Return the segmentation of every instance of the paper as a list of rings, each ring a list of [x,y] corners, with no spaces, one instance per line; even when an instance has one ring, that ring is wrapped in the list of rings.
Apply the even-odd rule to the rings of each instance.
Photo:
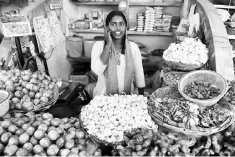
[[[45,53],[51,50],[57,46],[59,44],[65,41],[65,38],[61,29],[61,27],[55,11],[52,11],[47,14],[47,18],[46,16],[42,16],[36,17],[33,19],[33,23],[35,32],[35,34],[38,38],[41,46],[42,51]]]
[[[4,15],[1,19],[3,31],[4,36],[7,37],[16,37],[23,36],[32,35],[32,30],[30,26],[30,24],[26,16],[15,14],[17,15]]]

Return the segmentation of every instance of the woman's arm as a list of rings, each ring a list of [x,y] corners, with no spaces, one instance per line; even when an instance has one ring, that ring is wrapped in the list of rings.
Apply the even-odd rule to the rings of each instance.
[[[143,95],[144,94],[145,82],[143,67],[142,62],[141,53],[137,45],[134,43],[132,47],[132,52],[133,50],[135,54],[134,59],[135,75],[135,79],[136,85],[138,89],[140,95]]]
[[[105,70],[107,66],[101,58],[101,54],[102,54],[104,50],[105,52],[104,46],[104,42],[100,41],[96,41],[98,42],[95,42],[92,48],[91,57],[91,69],[96,75],[100,75],[104,73],[104,69]]]

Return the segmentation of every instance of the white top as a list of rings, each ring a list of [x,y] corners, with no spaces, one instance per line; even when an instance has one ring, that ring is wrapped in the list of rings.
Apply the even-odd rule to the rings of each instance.
[[[95,42],[92,48],[91,57],[91,69],[98,77],[97,83],[95,88],[94,89],[93,93],[93,97],[97,95],[105,95],[106,93],[106,86],[104,72],[107,66],[102,63],[100,59],[100,55],[102,54],[104,45],[104,41],[98,41],[96,42]],[[145,82],[143,69],[142,62],[141,53],[138,47],[134,42],[130,42],[131,50],[133,58],[134,64],[134,73],[135,79],[134,77],[135,86],[139,88],[141,88],[145,87]],[[124,90],[124,80],[125,70],[126,66],[125,55],[121,54],[120,57],[120,65],[117,65],[117,73],[119,89],[119,93],[122,93]],[[132,93],[134,93],[134,83],[132,83]]]

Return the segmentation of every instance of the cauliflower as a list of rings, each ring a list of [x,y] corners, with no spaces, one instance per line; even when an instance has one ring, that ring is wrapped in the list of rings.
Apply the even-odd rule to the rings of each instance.
[[[157,129],[157,125],[153,121],[148,113],[147,104],[147,98],[142,96],[134,95],[120,95],[104,96],[100,95],[102,96],[97,96],[91,101],[89,105],[83,107],[81,113],[81,119],[86,129],[89,134],[94,135],[101,140],[108,141],[106,142],[114,143],[123,141],[123,137],[124,131],[130,131],[136,128],[142,128]]]
[[[165,50],[163,54],[163,58],[167,61],[176,62],[186,64],[191,64],[200,66],[208,61],[209,57],[208,56],[208,50],[204,44],[198,39],[190,38],[185,38],[182,42],[178,44],[174,43],[171,43],[167,50]]]

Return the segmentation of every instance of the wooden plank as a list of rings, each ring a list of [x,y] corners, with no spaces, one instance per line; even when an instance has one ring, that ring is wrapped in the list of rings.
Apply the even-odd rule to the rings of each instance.
[[[200,20],[201,26],[205,36],[205,41],[209,49],[209,63],[211,68],[218,73],[228,80],[234,80],[234,73],[232,55],[232,51],[231,46],[229,42],[228,36],[223,22],[221,19],[219,14],[217,14],[217,10],[211,2],[203,0],[197,0],[197,7],[196,11],[200,14],[201,19]]]
[[[115,6],[119,4],[118,2],[76,2],[72,1],[73,4],[78,6],[85,5],[90,6],[88,5],[92,5],[107,6]]]
[[[46,1],[47,0],[36,0],[38,1],[29,2],[29,5],[21,10],[20,13],[27,16],[36,8],[42,3]]]
[[[151,36],[174,36],[174,33],[172,32],[145,32],[131,31],[127,31],[127,34],[130,35],[142,35],[146,36],[144,35]],[[73,30],[69,30],[76,33],[92,33],[103,34],[104,32],[104,30],[102,29],[93,30],[87,29],[77,29]]]
[[[174,7],[180,7],[182,4],[182,2],[177,2],[171,1],[173,2],[146,2],[148,3],[144,2],[130,2],[130,6],[164,6],[164,7],[168,6],[171,7],[169,6]]]
[[[223,5],[215,5],[214,4],[215,8],[226,9],[235,9],[235,6]]]

